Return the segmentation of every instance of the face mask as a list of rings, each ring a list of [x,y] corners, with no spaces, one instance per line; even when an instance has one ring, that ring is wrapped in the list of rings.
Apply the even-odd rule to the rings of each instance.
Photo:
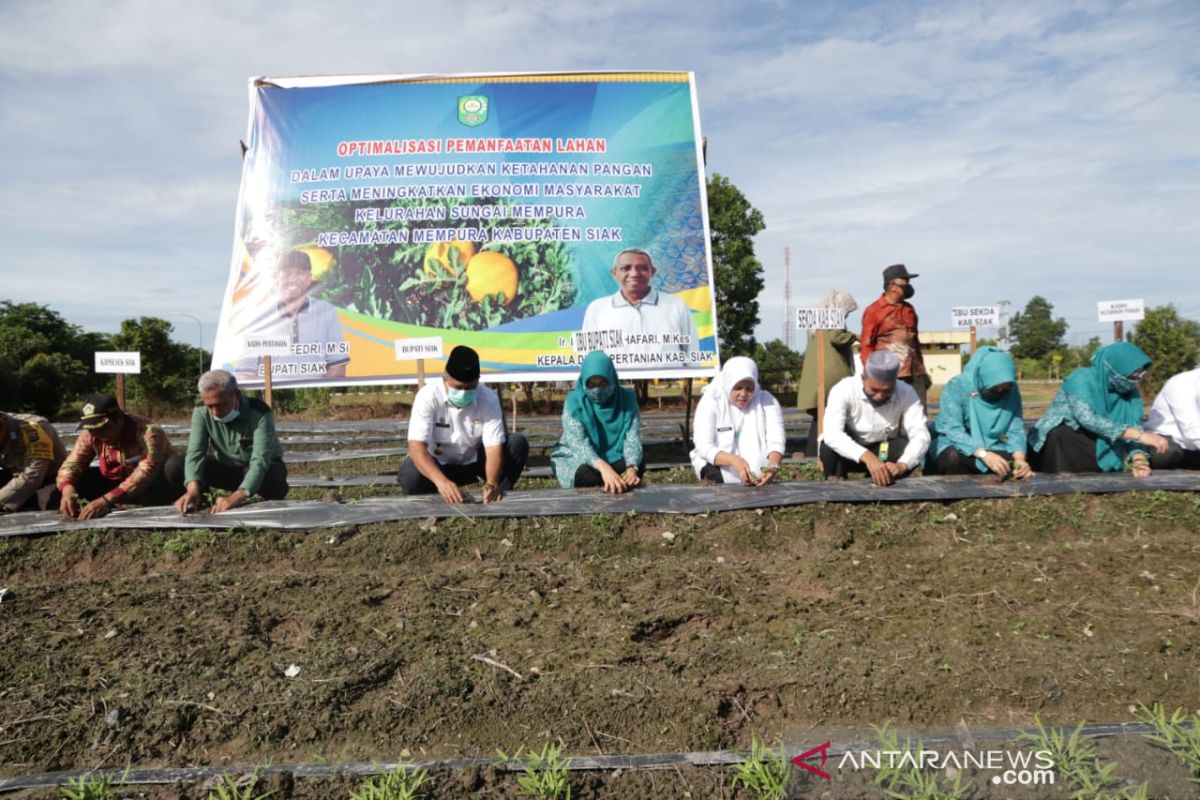
[[[910,284],[902,286],[903,296],[904,299],[910,299],[914,296],[915,292],[915,288]]]
[[[449,388],[447,394],[450,403],[458,408],[465,408],[471,405],[475,400],[477,389],[471,389],[467,390],[463,389]]]
[[[613,395],[614,391],[614,387],[610,385],[595,387],[585,387],[586,396],[593,402],[597,404],[605,404]]]
[[[995,391],[988,389],[980,390],[980,397],[987,402],[994,403],[1002,399],[1007,393],[1007,391]]]
[[[868,394],[864,391],[863,395],[866,400],[874,407],[879,407],[887,403],[891,398],[889,397],[881,400],[877,400]]]
[[[1138,382],[1130,378],[1116,374],[1110,374],[1109,379],[1109,385],[1112,390],[1122,394],[1127,394],[1135,391],[1138,387]]]
[[[238,417],[240,413],[240,408],[235,405],[226,415],[219,417],[215,417],[216,421],[223,423],[230,423]]]

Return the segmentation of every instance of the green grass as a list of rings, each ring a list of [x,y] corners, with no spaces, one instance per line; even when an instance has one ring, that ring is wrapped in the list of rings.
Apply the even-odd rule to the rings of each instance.
[[[756,734],[752,734],[751,754],[732,768],[734,774],[731,784],[734,789],[741,787],[749,791],[756,800],[781,800],[785,797],[790,770],[790,763],[784,757],[781,744],[774,750],[768,749],[764,741]]]
[[[427,782],[429,775],[425,770],[419,769],[409,772],[402,768],[397,768],[385,774],[366,781],[351,793],[350,800],[416,800],[422,796],[421,787]]]
[[[1156,734],[1146,737],[1151,741],[1168,749],[1187,766],[1192,782],[1200,783],[1200,714],[1194,714],[1189,717],[1182,708],[1176,708],[1168,718],[1164,706],[1160,703],[1156,703],[1148,709],[1144,704],[1139,704],[1139,709],[1134,716],[1139,720],[1155,727]]]
[[[1115,774],[1117,763],[1102,763],[1093,740],[1082,735],[1082,729],[1086,723],[1082,722],[1069,735],[1064,729],[1046,728],[1038,717],[1034,719],[1038,732],[1027,732],[1018,737],[1018,741],[1028,743],[1040,750],[1048,751],[1055,766],[1057,786],[1069,791],[1071,800],[1147,800],[1148,785],[1144,782],[1136,787],[1123,786],[1121,780]]]
[[[505,761],[515,762],[520,766],[522,773],[517,779],[520,796],[540,800],[571,800],[571,790],[568,768],[571,760],[563,755],[559,746],[547,742],[539,752],[525,751],[522,746],[510,757],[502,751],[497,751],[498,757]]]
[[[961,800],[970,794],[971,783],[964,784],[960,775],[956,775],[953,782],[948,784],[935,772],[921,769],[914,765],[904,765],[904,758],[881,766],[876,775],[875,781],[884,791],[886,796],[898,800]],[[886,723],[881,727],[874,727],[880,750],[885,751],[919,753],[925,749],[921,740],[914,743],[907,739],[901,744],[895,730]]]

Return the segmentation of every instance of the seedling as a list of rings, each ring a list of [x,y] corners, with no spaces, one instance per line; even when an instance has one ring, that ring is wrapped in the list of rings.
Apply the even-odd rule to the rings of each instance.
[[[112,796],[113,779],[108,774],[92,774],[71,779],[66,787],[58,787],[58,798],[62,800],[109,800]]]
[[[367,781],[351,794],[351,800],[416,800],[424,795],[419,791],[429,778],[427,771],[418,769],[410,773],[401,766],[389,772]]]
[[[257,775],[250,776],[240,779],[232,775],[223,775],[220,780],[209,791],[208,800],[264,800],[276,794],[276,790],[272,790],[262,794],[255,794],[255,789],[257,782]]]
[[[751,754],[733,767],[734,776],[732,782],[733,788],[744,787],[758,800],[781,800],[785,797],[790,768],[789,763],[784,757],[781,743],[776,751],[768,749],[765,742],[756,735],[752,733]]]
[[[542,800],[571,800],[571,791],[568,771],[570,759],[562,756],[561,749],[556,745],[546,743],[540,752],[526,751],[521,747],[510,757],[502,751],[497,751],[498,757],[505,761],[515,761],[524,773],[517,778],[520,796]]]
[[[1139,703],[1139,709],[1134,718],[1153,726],[1157,730],[1157,735],[1147,735],[1148,740],[1167,748],[1187,766],[1193,782],[1200,783],[1200,714],[1193,714],[1190,720],[1183,708],[1176,708],[1168,718],[1162,703],[1155,703],[1150,709]]]
[[[969,783],[964,784],[961,775],[956,775],[952,784],[947,787],[935,772],[923,770],[916,766],[914,760],[901,759],[881,765],[875,780],[884,790],[887,796],[896,800],[961,800],[966,797],[972,787]],[[901,746],[897,733],[886,723],[881,727],[874,727],[880,750],[900,753],[909,752],[919,753],[925,749],[921,740],[914,743],[907,738]]]
[[[1093,741],[1082,735],[1083,723],[1068,735],[1064,729],[1047,728],[1035,717],[1037,733],[1027,732],[1018,737],[1018,741],[1029,742],[1039,750],[1049,751],[1059,780],[1070,790],[1070,800],[1143,800],[1147,797],[1148,784],[1144,782],[1135,788],[1120,785],[1121,781],[1114,774],[1118,764],[1111,762],[1106,764],[1102,763]]]

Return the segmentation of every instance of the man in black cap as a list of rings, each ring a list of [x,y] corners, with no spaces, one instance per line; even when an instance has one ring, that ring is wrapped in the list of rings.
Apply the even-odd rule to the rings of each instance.
[[[164,431],[144,417],[124,412],[110,394],[94,394],[82,408],[80,432],[73,449],[58,471],[57,486],[61,494],[60,513],[83,520],[104,516],[115,507],[128,501],[140,505],[167,505],[182,492],[182,486],[172,485],[165,475],[164,466],[173,449]],[[99,466],[90,466],[95,459]]]
[[[396,479],[406,495],[438,492],[448,503],[462,503],[465,499],[459,487],[483,479],[483,503],[497,501],[516,483],[525,467],[529,446],[525,437],[520,433],[506,434],[501,406],[497,394],[479,382],[480,364],[477,351],[461,345],[454,348],[447,359],[443,379],[430,381],[418,392],[414,400],[408,430],[408,457],[401,466]]]
[[[865,366],[873,350],[893,351],[900,359],[899,380],[906,382],[916,391],[923,408],[927,407],[926,398],[930,380],[923,362],[918,333],[918,316],[913,306],[907,302],[916,292],[910,281],[919,275],[909,272],[902,263],[888,266],[883,272],[883,295],[864,310],[860,355]]]

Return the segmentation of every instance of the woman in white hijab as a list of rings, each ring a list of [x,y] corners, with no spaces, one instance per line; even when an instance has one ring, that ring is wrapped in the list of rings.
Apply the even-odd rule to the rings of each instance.
[[[697,406],[693,425],[695,449],[689,455],[698,478],[716,483],[739,483],[760,486],[775,480],[785,450],[786,440],[781,406],[771,394],[759,387],[757,365],[747,357],[733,357],[726,362],[719,375],[705,390]]]

